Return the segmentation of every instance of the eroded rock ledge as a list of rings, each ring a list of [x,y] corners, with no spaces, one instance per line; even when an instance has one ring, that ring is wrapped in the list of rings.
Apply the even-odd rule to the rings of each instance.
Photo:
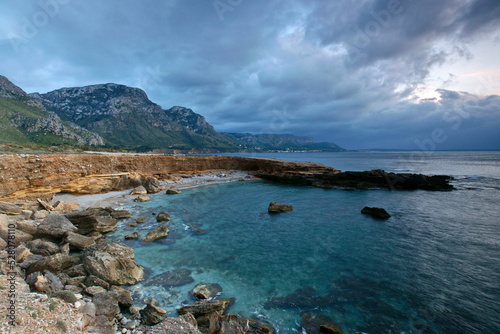
[[[167,179],[176,173],[195,173],[218,170],[239,170],[248,172],[258,177],[279,182],[327,187],[378,188],[444,190],[454,188],[448,183],[451,178],[447,176],[436,176],[428,177],[423,175],[386,173],[382,171],[356,172],[343,172],[317,163],[284,161],[275,159],[221,156],[115,156],[82,154],[78,155],[0,155],[0,199],[7,200],[45,198],[51,198],[56,194],[61,192],[79,195],[101,193],[117,190],[123,190],[143,185],[148,177],[154,176],[160,179]]]

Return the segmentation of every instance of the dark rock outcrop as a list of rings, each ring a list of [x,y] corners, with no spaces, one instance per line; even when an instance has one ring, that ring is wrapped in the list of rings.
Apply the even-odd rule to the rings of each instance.
[[[279,203],[275,202],[271,202],[268,208],[268,212],[273,213],[277,213],[288,212],[293,211],[293,207],[289,205]]]
[[[362,214],[364,214],[372,216],[379,219],[387,219],[391,217],[391,216],[386,210],[382,208],[372,207],[367,207],[365,206],[361,211]]]

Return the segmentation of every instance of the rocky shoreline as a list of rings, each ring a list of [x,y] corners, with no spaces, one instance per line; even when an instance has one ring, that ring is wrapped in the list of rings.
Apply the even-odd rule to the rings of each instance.
[[[2,155],[0,160],[0,279],[6,283],[10,278],[15,279],[16,299],[2,298],[0,309],[8,320],[10,303],[16,305],[18,313],[10,328],[24,332],[36,332],[42,328],[72,328],[71,333],[208,333],[212,334],[233,333],[275,333],[273,327],[260,321],[225,314],[231,301],[217,299],[205,286],[192,294],[200,299],[195,304],[178,308],[179,318],[166,318],[166,311],[153,299],[145,300],[143,310],[135,307],[129,290],[122,287],[138,283],[146,278],[143,268],[134,261],[134,251],[123,243],[105,241],[105,234],[115,229],[119,220],[132,217],[128,212],[111,208],[132,201],[147,201],[151,193],[179,194],[183,188],[223,182],[247,180],[257,177],[277,182],[326,188],[365,189],[373,188],[443,190],[454,189],[449,183],[450,177],[387,173],[383,171],[355,172],[343,172],[315,163],[282,161],[273,159],[201,156],[122,156],[64,155],[35,156],[25,155]],[[308,332],[343,333],[334,322],[322,321],[312,315]],[[159,226],[144,237],[151,241],[168,236],[168,228],[162,224],[170,219],[167,213],[160,213],[157,218]],[[56,308],[72,314],[69,318],[57,314]],[[33,307],[29,303],[38,304],[36,313],[25,312]],[[137,238],[138,234],[126,238]]]

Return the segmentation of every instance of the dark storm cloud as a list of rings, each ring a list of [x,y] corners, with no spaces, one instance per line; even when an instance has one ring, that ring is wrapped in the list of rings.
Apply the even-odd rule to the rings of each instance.
[[[481,147],[489,146],[494,138],[496,147],[500,146],[500,140],[493,133],[481,142],[482,134],[490,132],[498,103],[498,97],[484,98],[469,94],[440,90],[441,101],[430,99],[417,102],[412,94],[429,76],[435,68],[455,59],[471,59],[475,54],[467,45],[473,39],[498,31],[500,2],[484,0],[411,1],[403,0],[325,1],[321,0],[263,1],[206,1],[180,0],[139,2],[130,0],[110,1],[41,0],[28,2],[4,1],[0,6],[0,53],[2,57],[0,72],[28,91],[46,91],[66,86],[76,86],[106,82],[115,82],[143,88],[151,99],[166,108],[175,105],[186,106],[205,116],[219,131],[290,133],[315,136],[322,140],[330,140],[349,148],[386,147],[415,148],[415,139],[425,138],[437,127],[445,128],[448,124],[443,115],[468,101],[476,103],[468,118],[464,118],[459,131],[450,128],[446,147],[453,148],[473,142]],[[464,141],[459,133],[473,136],[475,140]],[[37,22],[43,13],[48,13],[46,22]],[[35,25],[35,30],[27,37],[28,25]]]

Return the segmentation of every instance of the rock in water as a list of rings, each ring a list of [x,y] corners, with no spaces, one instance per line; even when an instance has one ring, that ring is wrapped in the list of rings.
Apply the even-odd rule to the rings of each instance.
[[[373,208],[365,206],[361,211],[361,213],[373,216],[374,217],[381,219],[387,219],[391,217],[391,215],[390,214],[386,212],[386,210],[382,208],[378,208],[374,207]]]
[[[328,317],[318,313],[310,312],[301,313],[302,318],[301,325],[301,329],[309,334],[344,334],[341,327],[332,319]]]
[[[293,211],[293,207],[289,205],[279,203],[275,202],[271,202],[268,209],[268,212],[272,213],[276,213]]]
[[[196,298],[201,299],[207,299],[216,297],[221,291],[222,293],[222,288],[219,284],[213,283],[199,283],[201,284],[197,284],[193,290],[191,290],[192,295]]]
[[[143,202],[149,201],[152,199],[149,196],[145,195],[140,195],[134,199],[134,202],[140,202],[138,203]]]
[[[134,261],[134,250],[122,243],[105,241],[97,244],[86,249],[81,257],[86,271],[91,274],[108,282],[115,285],[135,284],[143,279],[144,275],[143,268]]]
[[[181,194],[181,190],[174,186],[173,186],[169,188],[166,193],[167,194],[171,195],[176,194]]]
[[[126,210],[113,210],[110,214],[112,218],[117,219],[121,219],[130,218],[131,216],[130,212]]]
[[[157,275],[149,279],[142,284],[145,286],[153,286],[151,285],[160,286],[180,286],[194,282],[194,279],[190,276],[192,272],[188,269],[180,268]]]
[[[125,236],[124,238],[128,240],[131,239],[138,239],[139,237],[139,233],[137,232],[132,232],[134,233]]]
[[[160,225],[160,226],[152,231],[148,232],[142,239],[141,241],[153,241],[158,239],[163,238],[167,236],[169,232],[168,228],[164,225]]]
[[[164,212],[161,212],[157,215],[156,220],[159,222],[168,221],[172,220],[171,219],[168,213]]]

